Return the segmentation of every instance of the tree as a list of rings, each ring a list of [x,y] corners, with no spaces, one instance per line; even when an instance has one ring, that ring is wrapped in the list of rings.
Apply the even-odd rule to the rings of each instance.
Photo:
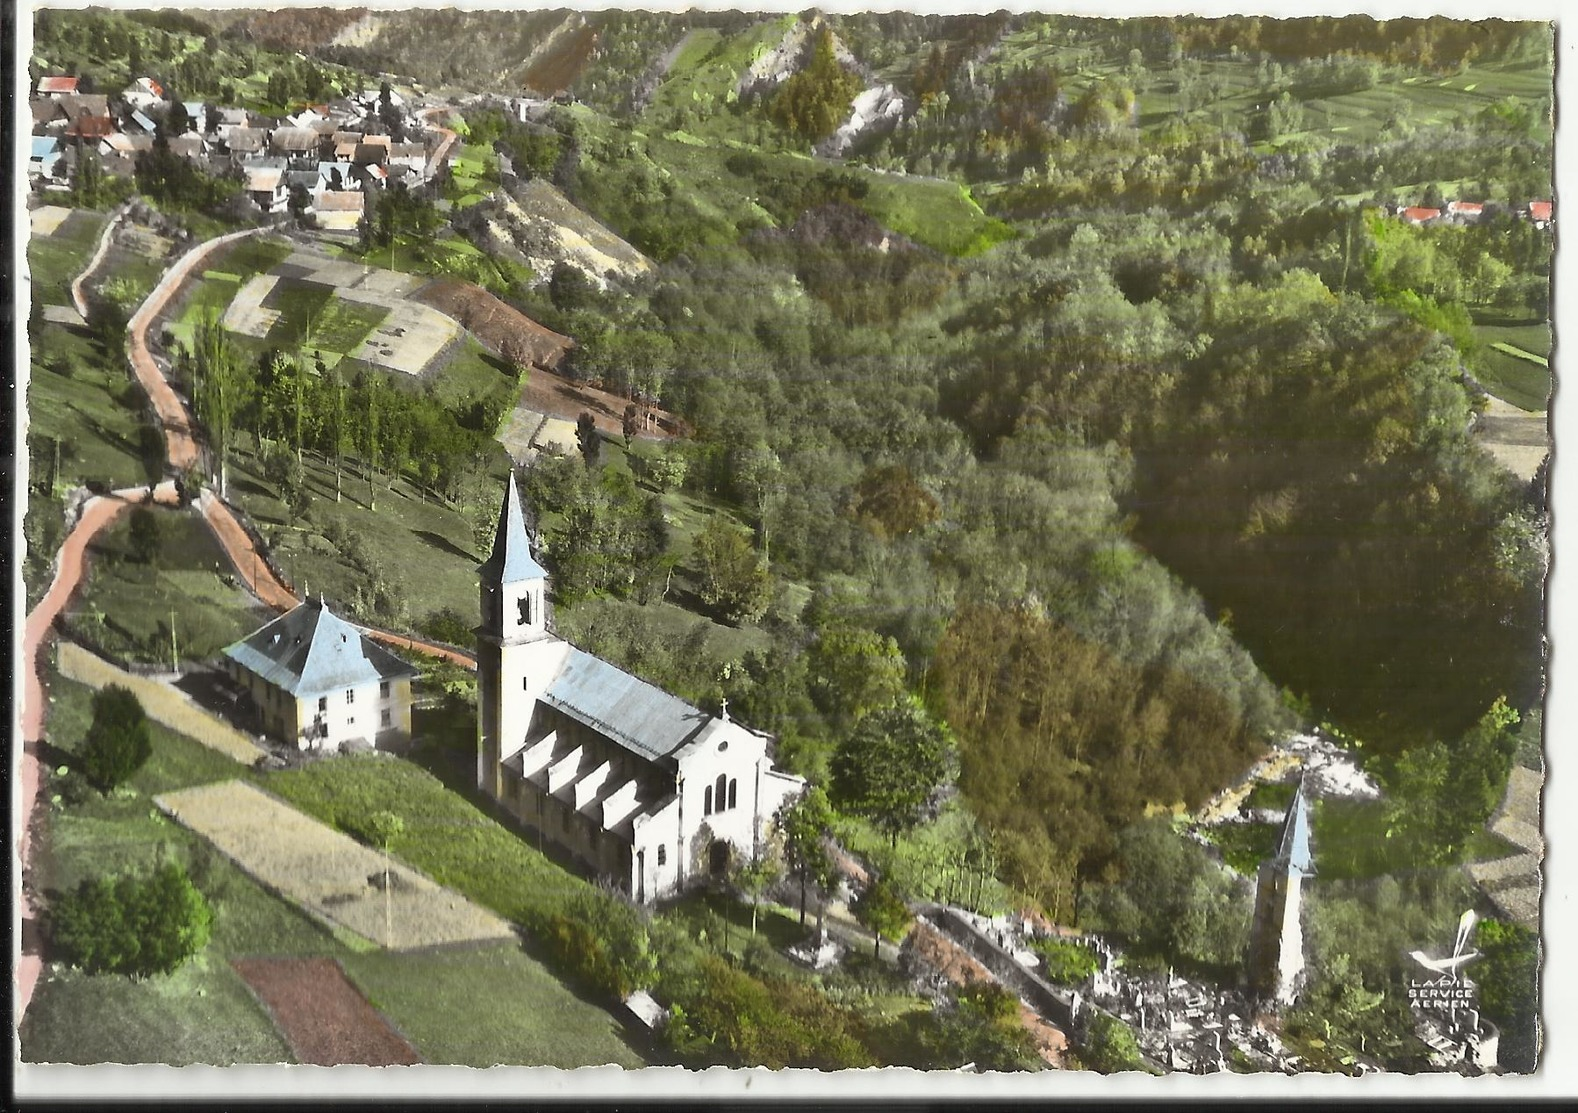
[[[194,394],[198,414],[208,430],[213,456],[216,462],[220,497],[228,497],[228,467],[235,417],[241,408],[243,388],[239,379],[237,362],[226,331],[215,314],[210,313],[198,326],[194,355],[197,382]]]
[[[601,437],[597,429],[594,416],[588,411],[583,411],[578,418],[576,429],[577,444],[587,468],[590,469],[596,466],[601,450]]]
[[[812,696],[823,711],[847,723],[852,723],[869,713],[899,699],[904,691],[905,659],[895,640],[836,617],[831,622],[819,626],[816,639],[807,652],[808,677]]]
[[[159,551],[161,538],[160,521],[158,516],[153,510],[140,505],[132,511],[129,531],[132,554],[137,561],[144,564],[150,564]]]
[[[754,622],[764,614],[771,600],[771,581],[765,566],[748,539],[722,516],[714,516],[695,540],[695,549],[703,603],[716,609],[728,621],[737,623]]]
[[[886,876],[871,881],[862,892],[851,909],[859,920],[873,930],[873,959],[880,958],[880,940],[884,936],[899,942],[913,919],[906,904]]]
[[[953,739],[947,727],[933,719],[918,701],[906,698],[862,717],[836,750],[832,765],[832,799],[842,810],[869,818],[890,837],[890,845],[896,846],[898,836],[918,824],[935,793],[952,777],[956,761]]]
[[[402,817],[392,811],[378,810],[367,818],[367,832],[379,847],[384,859],[385,929],[385,948],[392,946],[392,909],[391,862],[390,849],[394,840],[403,835],[405,827]]]
[[[179,864],[167,863],[146,877],[127,875],[113,881],[106,877],[89,878],[53,903],[48,919],[51,940],[63,960],[90,973],[117,973],[139,978],[170,972],[208,944],[213,911]]]
[[[152,734],[144,711],[134,692],[119,685],[110,685],[95,693],[92,702],[92,720],[80,756],[83,772],[101,791],[109,792],[127,780],[145,764],[152,752]]]
[[[755,937],[757,930],[757,916],[761,899],[777,882],[781,874],[780,863],[768,855],[760,855],[743,864],[735,871],[735,883],[751,899],[752,915],[751,933]]]
[[[814,143],[831,134],[849,113],[853,99],[864,85],[860,77],[843,69],[836,56],[831,30],[824,26],[818,30],[810,61],[806,67],[786,80],[771,102],[769,113],[780,125],[806,142]]]
[[[928,1041],[928,1064],[940,1067],[973,1063],[978,1069],[992,1071],[1034,1071],[1044,1068],[1034,1038],[1021,1021],[1019,1003],[1012,993],[996,982],[977,981],[951,988],[946,1002],[939,1003],[936,1033]]]
[[[833,813],[826,794],[819,785],[811,785],[799,797],[783,806],[776,819],[776,825],[784,838],[784,851],[787,864],[800,883],[800,925],[805,925],[807,886],[813,885],[821,889],[829,888],[836,881],[837,871],[825,843],[833,820]]]

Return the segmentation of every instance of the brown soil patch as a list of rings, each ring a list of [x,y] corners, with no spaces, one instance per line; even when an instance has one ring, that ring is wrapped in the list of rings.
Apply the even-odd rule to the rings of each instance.
[[[551,95],[569,88],[589,60],[598,38],[597,31],[588,24],[583,24],[563,37],[562,42],[555,43],[534,60],[524,76],[522,83],[524,88],[545,95]]]
[[[234,959],[232,965],[269,1012],[297,1058],[303,1064],[330,1066],[344,1064],[379,1066],[416,1064],[422,1060],[413,1047],[373,1008],[347,978],[338,963],[328,958]]]
[[[526,344],[530,361],[537,368],[556,370],[574,341],[539,324],[477,285],[457,279],[440,278],[419,289],[411,297],[448,315],[475,334],[482,343],[497,353],[508,339],[517,338]]]

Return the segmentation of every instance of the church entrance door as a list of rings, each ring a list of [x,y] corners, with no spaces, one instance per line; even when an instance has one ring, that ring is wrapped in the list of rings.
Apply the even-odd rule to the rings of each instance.
[[[709,850],[709,865],[710,873],[716,877],[721,877],[727,872],[730,855],[730,845],[726,840],[716,839],[711,844]]]

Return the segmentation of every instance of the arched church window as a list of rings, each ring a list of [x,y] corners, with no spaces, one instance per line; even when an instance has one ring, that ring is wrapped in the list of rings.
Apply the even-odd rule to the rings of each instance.
[[[737,806],[737,778],[731,778],[728,783],[727,807],[732,810]]]
[[[531,619],[531,595],[528,593],[522,596],[518,602],[519,611],[518,620],[518,625],[526,625],[530,623]]]
[[[726,775],[720,773],[717,778],[714,797],[718,811],[725,811],[726,803],[727,781]]]
[[[704,797],[704,815],[708,815],[712,814],[713,808],[713,786],[709,785],[705,788]]]

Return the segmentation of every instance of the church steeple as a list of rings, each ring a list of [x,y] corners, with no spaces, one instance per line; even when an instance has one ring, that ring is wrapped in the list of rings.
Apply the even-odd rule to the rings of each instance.
[[[492,551],[487,561],[479,566],[481,594],[481,636],[503,642],[518,642],[544,636],[548,633],[546,607],[547,572],[531,556],[513,468],[498,519]]]
[[[506,584],[546,577],[546,573],[532,557],[527,538],[513,467],[509,474],[507,491],[501,506],[490,558],[478,567],[483,580]]]

